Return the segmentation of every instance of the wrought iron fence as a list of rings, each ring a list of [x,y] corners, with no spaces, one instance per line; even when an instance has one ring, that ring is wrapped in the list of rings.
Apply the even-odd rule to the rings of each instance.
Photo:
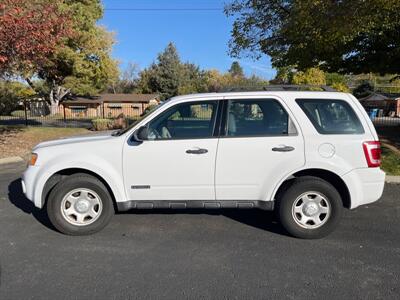
[[[139,107],[131,104],[123,105],[109,104],[111,105],[96,105],[98,106],[78,104],[72,105],[60,105],[54,108],[50,108],[45,102],[25,102],[20,104],[17,109],[6,115],[0,115],[0,125],[16,125],[37,126],[60,127],[82,127],[89,128],[93,127],[93,121],[99,119],[105,119],[109,120],[109,124],[114,124],[117,128],[121,122],[125,122],[125,125],[129,125],[137,119],[144,113],[148,105],[140,105]]]
[[[44,101],[28,102],[28,101],[21,104],[18,108],[7,115],[0,115],[0,125],[16,125],[39,126],[62,127],[78,127],[93,128],[93,120],[100,119],[107,119],[109,124],[114,124],[117,128],[123,121],[125,126],[131,124],[144,113],[149,105],[136,105],[128,104],[124,105],[115,103],[106,105],[85,105],[81,104],[67,105],[61,105],[52,109]],[[400,126],[400,101],[379,101],[379,103],[371,101],[372,102],[361,102],[364,108],[373,122],[375,126]],[[201,114],[208,118],[209,112],[205,108],[192,113]]]

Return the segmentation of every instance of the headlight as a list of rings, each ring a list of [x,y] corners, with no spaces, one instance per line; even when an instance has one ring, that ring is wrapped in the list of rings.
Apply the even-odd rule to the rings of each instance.
[[[36,153],[31,153],[31,158],[30,156],[29,164],[30,166],[34,166],[37,160],[38,156]]]

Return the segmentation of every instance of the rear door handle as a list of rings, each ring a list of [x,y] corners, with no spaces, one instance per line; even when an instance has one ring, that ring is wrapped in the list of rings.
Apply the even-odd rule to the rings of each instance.
[[[204,154],[208,152],[208,150],[206,149],[200,148],[196,148],[198,149],[192,149],[186,150],[186,153],[191,154]]]
[[[294,150],[295,148],[291,146],[290,146],[282,145],[284,146],[274,147],[273,146],[272,151],[279,152],[289,152]]]

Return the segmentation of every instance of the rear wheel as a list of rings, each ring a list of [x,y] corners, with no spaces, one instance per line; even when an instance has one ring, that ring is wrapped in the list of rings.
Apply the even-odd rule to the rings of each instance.
[[[308,176],[295,179],[293,181],[282,194],[278,196],[277,211],[281,222],[284,228],[292,235],[299,238],[314,239],[324,237],[333,231],[337,226],[342,216],[343,204],[339,193],[331,184],[319,178]]]
[[[60,232],[71,235],[83,235],[95,233],[105,227],[110,220],[114,212],[112,200],[110,195],[107,189],[101,181],[94,177],[86,174],[74,174],[64,179],[56,185],[49,195],[47,206],[47,210],[49,218],[52,223]]]

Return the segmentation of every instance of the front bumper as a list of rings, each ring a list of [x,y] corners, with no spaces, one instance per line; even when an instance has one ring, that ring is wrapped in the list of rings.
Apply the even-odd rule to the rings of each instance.
[[[343,178],[349,190],[351,198],[351,204],[350,208],[352,209],[362,205],[368,204],[376,201],[380,199],[383,193],[385,181],[385,173],[379,168],[363,168],[361,169],[356,169],[344,175]]]
[[[25,183],[23,179],[21,179],[22,190],[25,195],[26,195],[26,188]]]
[[[39,168],[35,166],[29,166],[25,171],[22,176],[21,180],[22,190],[26,197],[33,202],[36,207],[41,208],[42,204],[41,203],[40,195],[39,197],[35,197],[35,193],[36,181],[38,177]]]

